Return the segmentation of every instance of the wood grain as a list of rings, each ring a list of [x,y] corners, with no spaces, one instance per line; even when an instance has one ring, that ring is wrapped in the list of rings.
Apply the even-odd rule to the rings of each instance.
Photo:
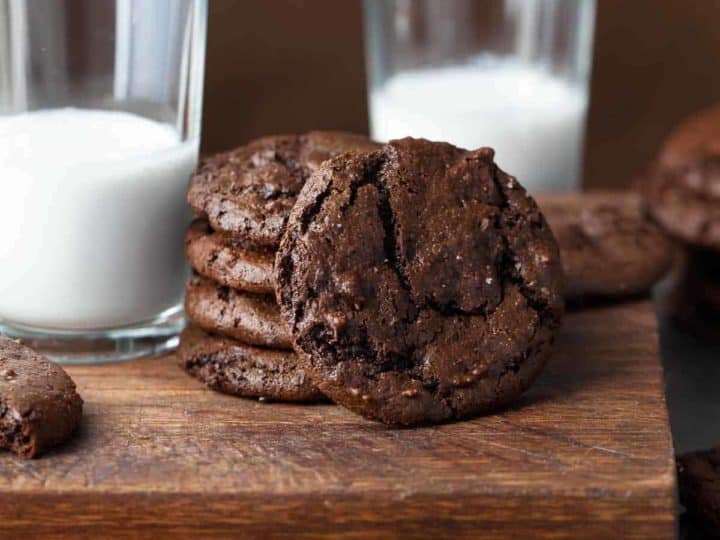
[[[216,394],[185,375],[170,357],[106,366],[68,368],[87,404],[80,434],[72,443],[36,461],[21,461],[8,454],[0,455],[0,537],[44,536],[62,538],[94,535],[151,538],[166,535],[194,537],[367,537],[602,538],[673,538],[675,509],[673,457],[658,353],[655,316],[649,301],[568,314],[550,367],[520,403],[496,415],[438,427],[398,430],[371,423],[333,405],[299,406],[260,403]]]

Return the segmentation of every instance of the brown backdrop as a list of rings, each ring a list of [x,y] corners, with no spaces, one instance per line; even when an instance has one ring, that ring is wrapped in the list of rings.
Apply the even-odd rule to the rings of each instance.
[[[361,10],[361,0],[210,0],[203,148],[207,152],[228,148],[257,135],[323,128],[333,128],[367,132]],[[595,187],[626,186],[634,174],[651,158],[661,138],[680,117],[719,99],[720,5],[712,0],[598,0],[592,89],[586,146],[585,185]]]

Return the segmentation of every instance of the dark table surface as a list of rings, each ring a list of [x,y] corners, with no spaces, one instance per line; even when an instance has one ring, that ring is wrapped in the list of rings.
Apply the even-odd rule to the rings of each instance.
[[[703,329],[691,328],[683,324],[678,324],[663,307],[662,296],[664,292],[661,287],[655,294],[658,311],[662,359],[664,368],[670,421],[676,452],[680,453],[720,445],[720,322],[714,337],[712,329],[708,329],[709,321],[703,321],[707,324]]]
[[[672,315],[668,300],[672,286],[671,280],[667,280],[657,288],[654,295],[659,324],[661,352],[665,378],[667,403],[676,454],[720,445],[720,318],[713,321],[699,320],[691,324],[678,322]],[[682,515],[684,508],[680,507],[679,533],[682,540],[705,540],[711,538],[691,516]]]
[[[660,318],[661,348],[667,388],[667,397],[674,443],[677,453],[720,445],[720,343],[711,341],[691,333],[675,324],[670,318],[661,314]]]

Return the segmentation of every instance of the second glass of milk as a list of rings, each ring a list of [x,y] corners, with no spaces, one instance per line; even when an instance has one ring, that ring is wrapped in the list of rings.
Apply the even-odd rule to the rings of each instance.
[[[89,362],[134,358],[173,348],[183,324],[182,301],[187,271],[183,255],[183,236],[188,217],[185,201],[186,184],[197,163],[201,111],[207,1],[203,0],[96,0],[90,2],[60,2],[0,0],[0,293],[0,333],[22,339],[60,361]]]
[[[408,136],[448,142],[469,149],[487,146],[494,147],[498,165],[532,191],[551,191],[575,189],[579,186],[588,94],[595,6],[594,0],[365,0],[365,30],[368,68],[370,121],[373,138],[383,141]]]

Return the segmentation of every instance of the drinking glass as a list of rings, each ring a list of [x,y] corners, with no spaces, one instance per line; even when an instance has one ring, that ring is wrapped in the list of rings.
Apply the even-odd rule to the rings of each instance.
[[[364,9],[371,135],[380,141],[409,136],[449,142],[470,149],[486,146],[495,148],[498,165],[533,190],[571,190],[579,187],[588,93],[595,8],[595,0],[365,0]]]
[[[0,0],[0,255],[0,333],[19,338],[59,361],[81,363],[134,358],[158,353],[174,347],[184,323],[182,299],[188,271],[183,256],[183,233],[189,217],[185,202],[186,183],[197,162],[201,115],[207,0]]]

